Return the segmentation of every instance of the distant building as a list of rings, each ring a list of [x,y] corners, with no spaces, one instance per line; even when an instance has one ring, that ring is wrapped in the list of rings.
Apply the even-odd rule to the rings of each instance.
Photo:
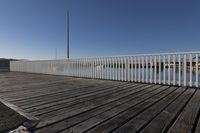
[[[0,58],[0,72],[5,71],[9,71],[10,69],[10,61],[13,61],[15,59],[10,59]]]

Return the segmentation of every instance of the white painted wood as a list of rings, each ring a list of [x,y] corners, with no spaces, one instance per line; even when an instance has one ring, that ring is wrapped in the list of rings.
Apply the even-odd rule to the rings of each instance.
[[[163,84],[166,84],[166,58],[167,57],[163,56]]]
[[[137,57],[134,57],[134,61],[135,69],[135,76],[134,81],[137,82]]]
[[[178,55],[179,65],[179,72],[178,76],[179,74],[178,78],[179,82],[178,80],[179,86],[181,86],[181,72],[182,68],[181,63],[181,55]]]
[[[187,86],[187,78],[186,75],[187,77],[186,73],[187,65],[187,61],[186,63],[187,59],[186,60],[187,56],[185,53],[184,58],[184,73],[183,71],[184,75],[184,86]]]
[[[199,57],[197,53],[196,55],[196,87],[199,87],[199,83],[198,79],[199,81],[198,76],[199,75],[198,68],[199,67],[198,64],[199,63],[198,60]]]
[[[161,56],[159,56],[159,84],[161,84]]]
[[[190,84],[189,82],[191,88],[193,86],[192,79],[192,69],[193,71],[192,64],[192,54],[190,54],[190,69],[189,67],[190,71]]]
[[[133,67],[134,63],[134,59],[135,58],[131,57],[131,82],[135,81],[134,80],[134,65]]]
[[[156,85],[157,81],[157,58],[158,57],[154,56],[154,82]]]
[[[150,56],[150,83],[152,83],[152,79],[153,75],[152,68],[153,63],[152,60],[152,56]]]
[[[144,84],[144,77],[145,79],[144,74],[144,68],[145,70],[144,65],[144,57],[142,55],[142,81]]]
[[[176,55],[173,55],[173,85],[176,85]]]
[[[149,54],[138,55],[124,56],[116,56],[104,57],[72,59],[62,60],[24,61],[10,61],[10,70],[13,71],[27,72],[49,74],[62,75],[71,76],[92,78],[105,79],[137,82],[154,83],[174,85],[184,86],[188,86],[193,87],[191,86],[199,87],[199,72],[197,68],[199,61],[199,56],[200,52],[199,51],[195,52],[187,52],[171,53]],[[166,64],[170,68],[171,66],[171,71],[169,68],[166,72]],[[168,78],[166,78],[168,74]]]
[[[127,79],[128,77],[127,81],[130,82],[130,57],[127,57],[128,61],[127,62],[127,68],[128,66],[127,70],[128,68],[127,75]]]
[[[121,60],[119,56],[118,58],[118,79],[120,82],[121,78]]]
[[[122,64],[121,69],[121,81],[124,81],[124,67],[123,63],[124,65],[123,57],[121,57],[121,66]]]
[[[148,56],[146,56],[146,83],[150,82],[149,81],[149,76],[148,78],[149,74],[149,65]]]
[[[172,84],[171,83],[171,59],[169,54],[168,56],[168,85]]]
[[[140,56],[138,56],[138,82],[141,82],[141,63]]]

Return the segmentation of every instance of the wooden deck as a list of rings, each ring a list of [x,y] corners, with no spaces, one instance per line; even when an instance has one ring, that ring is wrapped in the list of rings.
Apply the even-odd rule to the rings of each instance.
[[[52,133],[56,132],[69,133],[77,133],[81,132],[92,133],[105,133],[109,132],[124,133],[132,133],[136,132],[149,133],[158,133],[162,132],[179,133],[200,133],[200,122],[199,118],[200,114],[200,89],[178,87],[155,85],[151,84],[131,83],[114,81],[110,81],[89,79],[37,74],[11,72],[9,73],[0,73],[0,98],[1,98],[19,107],[19,110],[37,118],[41,121],[39,123],[33,130],[34,133]]]

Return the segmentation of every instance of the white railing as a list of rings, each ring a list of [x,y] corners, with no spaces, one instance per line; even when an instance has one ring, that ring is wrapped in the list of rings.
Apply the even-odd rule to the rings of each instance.
[[[200,52],[185,52],[183,53],[168,53],[154,54],[138,55],[116,56],[104,57],[86,58],[82,58],[63,60],[57,60],[35,61],[11,61],[10,66],[10,70],[13,71],[27,72],[48,74],[63,75],[79,77],[83,77],[99,79],[114,80],[133,82],[139,82],[160,84],[175,85],[181,86],[200,87],[199,78],[200,80]]]

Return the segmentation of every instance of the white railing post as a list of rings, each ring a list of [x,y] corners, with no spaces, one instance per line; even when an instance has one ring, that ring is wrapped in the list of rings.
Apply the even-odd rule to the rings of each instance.
[[[104,79],[107,80],[107,60],[105,56],[103,59],[104,68],[103,66],[104,70]]]
[[[113,79],[112,78],[112,67],[111,69],[112,61],[110,56],[109,61],[109,80]]]
[[[128,65],[127,63],[128,70],[127,74],[128,78],[128,82],[130,82],[130,57],[129,56],[127,57],[128,61]]]
[[[94,78],[96,78],[95,75],[95,68],[94,70],[95,66],[95,60],[96,59],[92,58],[92,78],[96,79]]]
[[[139,65],[138,72],[138,82],[141,82],[141,65],[140,56],[138,56],[138,67]]]
[[[95,65],[96,67],[96,60],[97,59],[93,58],[93,76],[95,80],[96,76],[96,72],[95,67],[96,69]]]
[[[89,57],[87,62],[88,66],[88,78],[91,78],[91,66],[90,59]]]
[[[85,62],[83,58],[81,62],[82,65],[81,69],[82,73],[81,71],[82,75],[82,77],[85,77],[85,73],[83,72],[85,72],[84,68],[85,66],[84,62]]]
[[[82,77],[81,72],[81,59],[79,57],[78,62],[78,72],[79,70],[78,74],[79,72],[78,76],[81,77]]]
[[[80,60],[76,59],[76,74],[77,72],[76,76],[79,77],[79,61]]]
[[[101,58],[99,58],[98,65],[98,69],[99,79],[101,79]]]
[[[190,69],[189,67],[190,73],[190,84],[189,82],[191,88],[193,86],[192,77],[192,69],[193,71],[192,65],[193,67],[192,62],[192,55],[191,53],[189,59],[190,57],[189,61],[190,59]]]
[[[132,69],[134,69],[133,65],[134,61],[132,60],[134,60],[132,56],[131,57],[131,82],[135,81],[134,80],[133,76],[134,70]]]
[[[152,71],[152,56],[150,56],[150,83],[152,83],[152,74],[153,76]]]
[[[181,68],[182,70],[181,61],[181,55],[179,53],[178,57],[179,65],[179,72],[178,77],[179,83],[178,81],[180,87],[181,85]],[[183,64],[183,63],[182,62],[182,64]]]
[[[187,56],[188,55],[184,54],[184,86],[187,86],[187,79],[186,75],[187,63]]]
[[[163,57],[163,84],[166,84],[166,61],[164,60],[166,60],[164,55]]]
[[[161,56],[159,56],[159,84],[161,84]]]
[[[123,57],[121,57],[121,63],[122,67],[121,74],[121,81],[125,80],[124,79],[124,63],[123,65],[124,61],[123,63]]]
[[[171,59],[169,54],[168,56],[168,85],[172,84],[171,83]]]
[[[125,66],[124,71],[125,71],[124,74],[124,81],[127,81],[127,57],[124,57],[124,68]]]
[[[118,79],[120,82],[121,78],[121,60],[119,56],[118,58]]]
[[[114,56],[112,59],[112,80],[115,80],[115,65]]]
[[[145,79],[144,74],[144,68],[145,70],[144,63],[144,56],[142,56],[142,81],[144,84],[144,77]]]
[[[118,80],[118,64],[117,57],[115,57],[115,80]]]
[[[154,82],[156,85],[157,81],[157,57],[155,55],[154,60]]]
[[[176,55],[173,55],[173,85],[176,85]]]
[[[84,72],[83,67],[84,63],[83,65],[84,61],[84,59],[82,57],[81,62],[81,69],[80,67],[81,73],[81,77],[84,77],[84,73],[82,72]]]
[[[95,76],[97,80],[98,78],[98,58],[96,58],[95,61]]]
[[[110,65],[109,58],[107,58],[107,79],[110,79]]]
[[[84,62],[84,77],[87,77],[87,59],[85,57]]]
[[[135,70],[135,78],[134,79],[136,83],[137,81],[137,57],[135,55],[134,60],[134,64],[135,68],[134,66]]]
[[[199,70],[198,70],[200,66],[199,65],[198,59],[199,57],[197,53],[196,56],[196,87],[199,87],[199,83],[198,78],[199,74]]]
[[[92,71],[91,67],[92,69],[91,64],[91,58],[88,58],[88,70],[89,68],[88,72],[89,70],[88,74],[89,73],[88,77],[91,78],[92,76]]]
[[[104,72],[105,79],[107,79],[107,70],[108,72],[107,67],[107,58],[105,56],[104,61],[105,65],[104,70],[105,74]]]
[[[148,56],[146,56],[146,83],[150,82],[149,81],[149,65]]]
[[[75,62],[76,65],[76,70],[75,68],[76,72],[76,77],[78,77],[78,59],[75,59],[76,64]]]
[[[95,73],[95,59],[93,58],[91,58],[92,68],[92,78],[95,79],[96,78]]]
[[[95,67],[96,71],[95,69],[96,73],[96,78],[99,79],[99,74],[98,67],[99,63],[98,65],[99,61],[99,58],[96,58],[96,66]]]

